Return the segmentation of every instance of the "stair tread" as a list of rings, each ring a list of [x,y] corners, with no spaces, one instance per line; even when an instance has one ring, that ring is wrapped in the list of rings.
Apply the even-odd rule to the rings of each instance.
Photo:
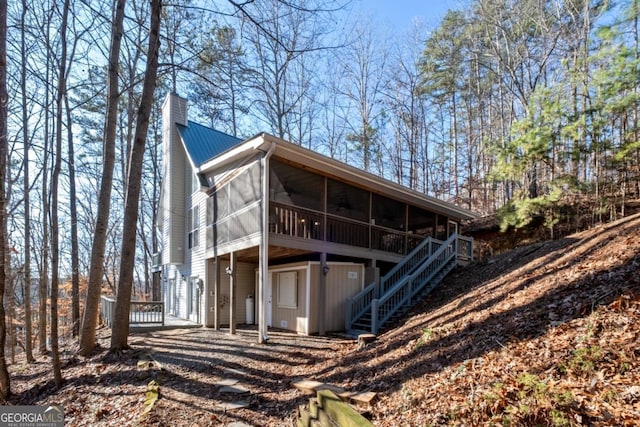
[[[432,276],[430,280],[418,286],[411,285],[409,303],[404,303],[392,309],[394,311],[387,310],[385,315],[382,315],[383,318],[388,316],[384,322],[380,321],[377,325],[378,330],[387,323],[396,321],[405,316],[407,312],[434,290],[447,275],[454,269],[457,264],[456,258],[454,257],[445,263],[439,266],[437,272]],[[370,307],[351,323],[351,330],[371,330],[372,319]],[[416,263],[398,280],[402,280],[409,275],[414,274],[428,259]],[[405,292],[402,296],[394,297],[395,301],[401,301],[408,296]],[[383,312],[392,303],[387,302],[382,308]],[[430,273],[420,273],[420,276],[430,276]],[[394,286],[385,286],[386,289],[390,289]],[[387,290],[383,295],[388,294]]]

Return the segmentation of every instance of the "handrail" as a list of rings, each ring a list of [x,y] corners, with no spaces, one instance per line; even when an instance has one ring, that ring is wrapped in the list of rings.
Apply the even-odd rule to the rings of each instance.
[[[398,280],[405,275],[411,270],[420,262],[429,256],[430,256],[433,250],[433,245],[441,242],[428,236],[428,238],[426,238],[385,275],[380,280],[380,286],[381,294],[386,293],[391,286]],[[386,285],[389,283],[393,284],[390,286]]]
[[[457,257],[459,261],[466,262],[473,262],[473,244],[474,240],[472,237],[462,236],[458,236],[458,246]]]
[[[139,324],[160,324],[164,326],[165,322],[164,301],[130,301],[129,322]],[[101,313],[103,320],[107,327],[111,328],[113,324],[115,309],[115,298],[110,296],[101,295]]]
[[[371,329],[374,334],[378,332],[379,327],[391,318],[399,308],[406,304],[448,263],[456,257],[457,247],[457,236],[455,233],[445,242],[415,271],[404,277],[378,299],[372,300],[371,311]]]
[[[107,327],[111,328],[113,324],[113,321],[115,309],[115,298],[103,295],[101,295],[101,315],[104,322]]]
[[[347,309],[345,321],[345,330],[351,330],[354,320],[359,318],[369,310],[371,302],[378,297],[378,285],[375,281],[348,299],[347,304],[346,303]]]
[[[164,325],[165,321],[164,314],[164,301],[131,301],[130,306],[130,323],[145,324],[159,324]]]
[[[382,277],[378,283],[374,282],[350,298],[347,304],[347,311],[345,321],[345,326],[346,330],[351,330],[354,321],[369,311],[373,300],[388,292],[389,288],[414,268],[417,264],[430,256],[435,247],[440,247],[443,242],[429,237],[424,239],[406,256],[386,274]]]
[[[472,261],[473,255],[473,239],[453,233],[445,242],[431,238],[424,239],[402,260],[384,276],[380,280],[369,285],[348,300],[346,312],[345,330],[352,330],[355,324],[359,324],[361,329],[366,323],[368,330],[371,325],[371,331],[376,334],[379,327],[391,317],[401,306],[406,305],[435,278],[437,274],[443,271],[447,272],[460,261]],[[452,259],[456,260],[455,264],[450,263]],[[435,286],[436,282],[430,285]]]

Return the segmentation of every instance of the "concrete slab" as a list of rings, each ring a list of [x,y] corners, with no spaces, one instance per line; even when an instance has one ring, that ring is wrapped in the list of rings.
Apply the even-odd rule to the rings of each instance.
[[[222,387],[219,391],[222,393],[243,394],[247,394],[250,392],[249,389],[241,385],[235,384],[237,385],[230,385]]]
[[[310,380],[302,380],[296,381],[292,383],[293,387],[303,392],[308,393],[312,393],[316,391],[318,387],[325,385],[324,383],[318,381]]]
[[[242,370],[230,368],[226,368],[222,371],[226,374],[231,375],[245,376],[248,374]]]
[[[350,395],[350,399],[358,403],[369,404],[376,398],[377,394],[378,393],[372,392],[365,392],[361,393],[357,393]]]
[[[241,409],[249,407],[249,402],[245,401],[234,401],[232,402],[220,402],[216,404],[216,407],[220,409],[225,411],[232,410]]]
[[[214,385],[219,386],[231,386],[235,385],[240,381],[236,379],[223,379],[214,383]]]

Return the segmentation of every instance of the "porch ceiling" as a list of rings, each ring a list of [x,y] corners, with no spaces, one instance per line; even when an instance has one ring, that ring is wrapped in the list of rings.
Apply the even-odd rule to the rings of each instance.
[[[269,259],[274,260],[284,258],[288,258],[311,253],[310,251],[306,250],[270,245],[269,248]],[[237,261],[257,264],[259,261],[259,247],[256,246],[235,252]],[[222,259],[229,259],[229,254],[221,256]]]

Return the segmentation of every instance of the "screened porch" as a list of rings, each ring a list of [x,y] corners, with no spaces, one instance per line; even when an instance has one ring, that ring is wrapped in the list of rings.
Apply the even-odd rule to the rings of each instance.
[[[282,162],[271,160],[269,219],[269,232],[275,234],[353,246],[361,248],[403,255],[407,254],[425,238],[430,237],[444,239],[453,232],[457,232],[458,224],[444,215],[434,213],[371,191]]]

